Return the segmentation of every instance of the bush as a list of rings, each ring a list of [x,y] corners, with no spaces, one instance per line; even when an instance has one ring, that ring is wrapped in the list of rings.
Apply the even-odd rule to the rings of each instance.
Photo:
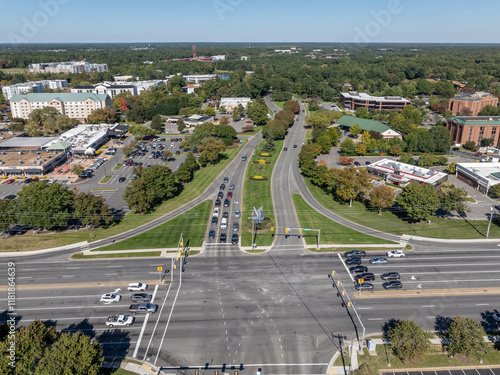
[[[260,152],[258,155],[258,156],[263,157],[272,157],[272,154],[267,152]]]

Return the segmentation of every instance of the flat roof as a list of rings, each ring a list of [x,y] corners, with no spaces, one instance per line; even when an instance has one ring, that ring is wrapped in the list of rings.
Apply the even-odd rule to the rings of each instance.
[[[368,168],[374,168],[381,171],[385,171],[389,173],[393,173],[397,170],[399,170],[400,174],[407,178],[412,180],[421,181],[430,184],[432,184],[447,176],[447,174],[445,173],[417,166],[403,163],[399,162],[389,159],[383,159],[369,165]]]
[[[49,151],[51,152],[39,150],[35,151],[20,151],[23,153],[19,154],[19,151],[7,151],[4,155],[0,155],[0,160],[3,162],[0,167],[5,168],[5,167],[9,168],[16,167],[12,169],[20,168],[24,169],[24,171],[27,167],[36,168],[40,168],[51,160],[55,158],[63,152],[53,151]],[[37,165],[37,162],[40,162],[40,165]],[[20,165],[19,161],[23,161]]]
[[[488,187],[500,183],[500,163],[496,162],[486,162],[482,163],[457,163],[457,170],[469,175],[476,177],[478,184]]]
[[[0,131],[0,146],[1,148],[1,144],[8,140],[12,138],[17,137],[24,134],[24,132],[2,131]]]
[[[15,95],[11,97],[11,102],[18,102],[24,99],[30,102],[49,102],[54,100],[62,102],[79,101],[84,101],[88,99],[96,101],[104,101],[109,96],[106,94],[84,93],[30,93],[23,95]]]
[[[58,138],[56,137],[14,137],[0,143],[0,148],[16,148],[27,147],[40,148],[52,142]]]
[[[455,116],[450,119],[450,121],[455,121],[463,125],[500,125],[500,116]]]
[[[410,100],[400,97],[394,96],[390,96],[382,97],[372,96],[366,93],[348,92],[350,93],[341,93],[341,95],[347,98],[358,99],[369,100],[385,102],[405,102],[410,103]]]

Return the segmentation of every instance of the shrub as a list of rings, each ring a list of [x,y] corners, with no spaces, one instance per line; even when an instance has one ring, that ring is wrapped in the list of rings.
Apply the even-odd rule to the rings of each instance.
[[[268,180],[267,176],[263,175],[251,175],[250,178],[251,180],[258,181],[266,181]]]
[[[265,152],[261,152],[257,155],[263,157],[272,157],[272,154],[270,153]]]

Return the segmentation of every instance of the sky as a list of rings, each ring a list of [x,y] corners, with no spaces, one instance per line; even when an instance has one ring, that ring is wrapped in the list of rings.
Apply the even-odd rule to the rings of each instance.
[[[178,0],[98,0],[0,0],[2,15],[0,25],[0,43],[95,43],[118,42],[128,43],[151,42],[329,42],[354,43],[358,42],[461,43],[500,43],[500,24],[497,19],[500,12],[500,0],[352,0]]]

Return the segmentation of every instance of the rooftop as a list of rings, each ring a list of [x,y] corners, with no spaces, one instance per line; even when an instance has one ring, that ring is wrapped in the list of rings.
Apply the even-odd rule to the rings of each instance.
[[[362,130],[367,131],[375,131],[381,133],[391,129],[389,126],[377,121],[366,119],[364,119],[352,116],[345,115],[335,122],[338,125],[345,126],[351,128],[354,124],[358,124]]]
[[[25,95],[15,95],[11,98],[11,102],[18,102],[24,99],[30,102],[49,102],[54,100],[62,102],[79,101],[84,101],[89,99],[96,101],[104,101],[109,96],[106,94],[82,93],[29,93]]]
[[[458,92],[453,99],[457,100],[474,101],[479,101],[483,98],[490,98],[494,97],[492,94],[484,92],[472,92],[465,91],[461,92]]]
[[[479,184],[487,188],[490,186],[500,183],[500,163],[490,162],[484,163],[457,163],[457,170],[463,171],[467,174],[476,176]]]
[[[450,119],[450,121],[455,121],[460,124],[465,125],[500,125],[500,116],[455,116]]]
[[[420,167],[395,161],[390,159],[383,159],[371,164],[369,167],[388,172],[389,173],[393,173],[397,171],[402,175],[408,179],[423,182],[429,184],[434,184],[438,181],[447,176],[447,174],[433,170]]]
[[[14,137],[0,143],[0,148],[29,148],[38,149],[54,141],[57,137]]]
[[[349,93],[341,93],[342,96],[346,98],[358,99],[369,100],[384,102],[405,102],[410,103],[410,100],[401,97],[395,96],[390,96],[382,97],[372,96],[366,93],[351,92]]]

